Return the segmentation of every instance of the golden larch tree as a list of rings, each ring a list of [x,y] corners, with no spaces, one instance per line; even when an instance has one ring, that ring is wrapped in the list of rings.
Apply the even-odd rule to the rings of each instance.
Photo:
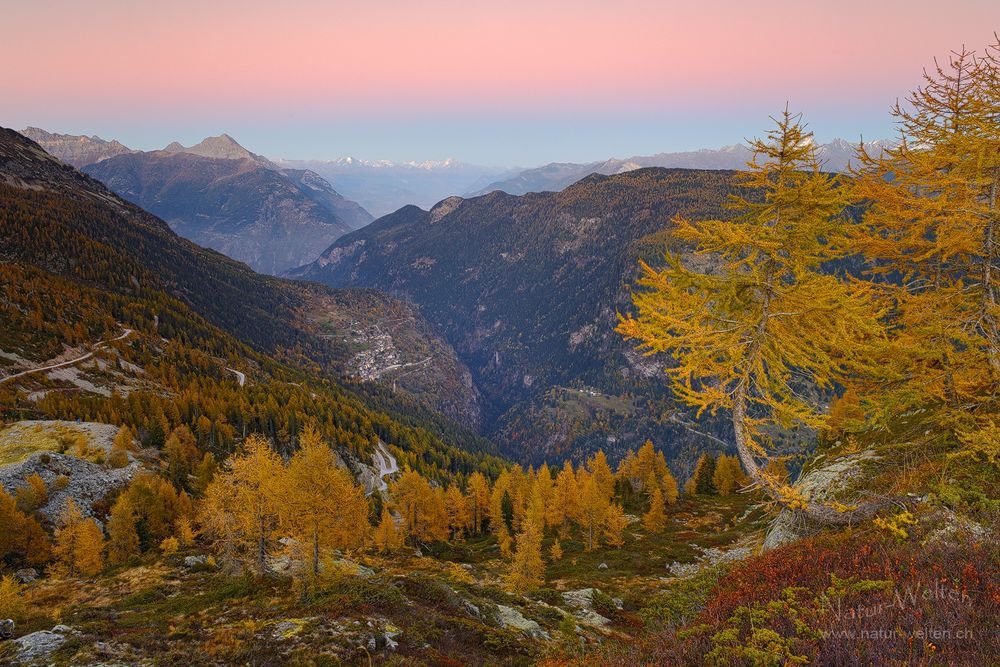
[[[924,74],[924,84],[892,109],[899,133],[899,142],[878,152],[862,149],[852,188],[855,197],[868,203],[861,224],[854,228],[855,251],[864,254],[886,302],[892,339],[879,359],[883,373],[874,375],[863,392],[876,417],[886,420],[914,407],[933,408],[947,427],[968,428],[983,413],[994,412],[1000,383],[1000,246],[1000,41],[980,57],[965,48]]]
[[[367,536],[370,527],[367,519],[368,507],[363,488],[357,484],[348,472],[338,466],[334,452],[312,425],[305,427],[300,434],[299,447],[288,463],[287,469],[280,478],[277,490],[281,499],[278,505],[283,531],[301,545],[308,545],[308,556],[313,576],[318,575],[321,553],[333,549],[353,549],[361,545]]]
[[[769,477],[762,469],[771,452],[764,425],[820,427],[825,419],[801,390],[804,381],[827,393],[850,376],[872,372],[872,343],[884,338],[872,286],[822,270],[827,262],[847,256],[844,213],[847,193],[835,177],[822,173],[814,142],[799,118],[786,109],[766,139],[751,142],[755,157],[738,179],[742,194],[732,194],[729,207],[734,219],[695,222],[675,217],[673,235],[699,255],[709,257],[709,267],[701,271],[677,253],[667,254],[667,266],[660,271],[642,263],[641,289],[633,295],[636,315],[621,316],[617,330],[626,338],[637,340],[647,355],[666,353],[677,360],[666,371],[677,396],[700,413],[730,410],[738,454],[751,478],[777,501],[825,522],[845,523],[856,517],[833,506],[807,501],[798,490]]]
[[[266,572],[269,568],[268,559],[272,552],[279,524],[280,488],[285,472],[283,462],[263,436],[252,434],[243,444],[242,451],[228,460],[206,489],[199,517],[203,531],[215,542],[217,549],[233,559],[248,561],[256,571]]]
[[[603,523],[603,536],[606,543],[610,546],[618,548],[624,545],[624,534],[629,524],[629,522],[623,507],[616,503],[611,503],[605,512]]]
[[[643,525],[647,532],[656,533],[662,531],[666,524],[667,519],[664,506],[664,497],[659,485],[655,483],[655,479],[651,478],[647,484],[646,483],[649,508],[643,517]]]
[[[93,519],[83,517],[79,508],[73,500],[69,500],[58,520],[58,526],[55,532],[55,544],[53,553],[70,578],[79,574],[92,576],[98,573],[103,567],[104,534]]]

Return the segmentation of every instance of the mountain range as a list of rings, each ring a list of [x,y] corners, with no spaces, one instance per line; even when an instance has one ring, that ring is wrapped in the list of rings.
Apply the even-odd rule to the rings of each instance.
[[[20,133],[42,146],[51,154],[56,156],[64,162],[78,168],[112,157],[137,152],[114,140],[105,140],[97,136],[83,136],[51,133],[37,127],[28,127]]]
[[[187,149],[175,141],[161,151],[141,152],[123,148],[110,151],[111,142],[96,139],[36,132],[42,147],[61,159],[73,158],[78,166],[128,200],[161,217],[182,236],[244,262],[257,271],[274,274],[310,261],[341,235],[370,222],[373,217],[359,205],[341,196],[320,175],[304,170],[284,169],[249,151],[225,134],[207,139]]]
[[[498,190],[512,194],[524,194],[530,192],[558,191],[593,173],[611,175],[647,167],[738,170],[743,169],[753,156],[751,149],[742,143],[717,149],[707,149],[685,152],[660,153],[648,156],[635,156],[625,159],[612,158],[608,160],[588,163],[552,163],[536,168],[521,170],[510,176],[490,183],[477,191],[471,191],[472,196]],[[840,139],[835,140],[818,146],[818,152],[826,170],[833,172],[847,171],[857,151],[857,144]],[[872,150],[877,151],[889,142],[882,140],[865,143]]]
[[[391,213],[410,203],[427,209],[447,197],[481,189],[491,182],[513,175],[517,170],[464,163],[449,159],[438,161],[409,162],[371,161],[347,157],[335,160],[275,160],[278,166],[312,170],[328,180],[338,192],[359,203],[376,217]]]

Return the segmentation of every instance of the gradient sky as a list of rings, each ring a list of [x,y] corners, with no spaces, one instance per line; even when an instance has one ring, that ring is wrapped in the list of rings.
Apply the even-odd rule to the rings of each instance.
[[[175,139],[189,145],[208,135],[228,132],[251,150],[272,157],[329,159],[341,156],[395,160],[455,158],[485,164],[530,166],[551,161],[583,161],[732,144],[768,129],[768,117],[786,104],[802,112],[819,139],[890,136],[889,105],[920,82],[921,69],[963,44],[981,48],[1000,27],[1000,4],[995,0],[835,0],[700,0],[513,0],[486,2],[479,0],[211,0],[156,2],[137,0],[3,0],[0,15],[0,125],[116,138],[133,147],[154,150]]]

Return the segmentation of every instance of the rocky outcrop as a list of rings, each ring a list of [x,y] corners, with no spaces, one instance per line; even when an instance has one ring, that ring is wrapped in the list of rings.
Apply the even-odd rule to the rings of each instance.
[[[796,484],[796,488],[811,502],[821,503],[835,499],[836,494],[846,488],[861,473],[864,462],[879,458],[873,450],[866,450],[855,454],[841,457],[808,471]],[[784,508],[774,521],[761,547],[765,551],[796,540],[814,531],[816,527],[804,517],[802,513]]]
[[[30,433],[36,437],[35,429],[60,434],[71,432],[82,437],[90,453],[90,460],[75,456],[72,449],[65,453],[54,451],[36,451],[13,463],[0,467],[0,486],[8,493],[15,494],[19,488],[27,485],[27,479],[36,474],[44,481],[47,489],[47,502],[37,510],[46,518],[55,521],[72,498],[85,516],[90,516],[92,506],[116,490],[128,484],[144,467],[129,454],[129,463],[122,468],[113,468],[104,463],[97,463],[109,453],[118,427],[104,423],[56,421],[46,422],[25,421],[13,424],[3,432],[3,442],[13,441]]]
[[[49,656],[66,642],[68,638],[79,633],[75,630],[65,625],[57,625],[50,631],[44,630],[31,633],[10,642],[12,647],[15,660],[21,664],[27,665],[49,660]]]
[[[501,604],[497,606],[497,620],[501,627],[506,628],[511,628],[520,631],[530,638],[549,640],[550,636],[536,621],[526,618],[518,609]]]
[[[77,504],[84,516],[91,516],[91,507],[114,491],[127,485],[143,468],[142,464],[133,460],[127,466],[120,468],[111,468],[68,455],[53,452],[32,454],[27,460],[0,468],[0,485],[9,493],[16,493],[17,488],[26,485],[27,478],[38,473],[49,489],[48,502],[37,510],[49,520],[55,521],[71,499]]]
[[[581,623],[595,627],[603,627],[611,623],[609,619],[596,612],[593,608],[593,598],[598,589],[592,588],[586,588],[577,590],[567,591],[561,594],[564,600],[574,611],[574,615]]]

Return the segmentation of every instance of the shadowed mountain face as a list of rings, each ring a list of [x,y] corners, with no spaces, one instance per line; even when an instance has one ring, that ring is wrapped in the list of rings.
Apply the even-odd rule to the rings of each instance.
[[[509,453],[525,461],[556,460],[566,454],[576,458],[601,446],[611,456],[650,437],[687,459],[699,440],[666,418],[676,410],[657,369],[614,332],[617,311],[628,308],[631,283],[636,276],[638,258],[660,263],[669,241],[666,233],[675,214],[699,217],[724,215],[722,207],[731,186],[733,172],[644,169],[614,176],[590,176],[561,192],[513,196],[499,192],[472,199],[450,198],[427,211],[409,206],[337,241],[317,261],[290,274],[336,286],[368,286],[411,299],[449,341],[469,367],[489,407],[488,429]]]
[[[532,169],[523,170],[507,178],[496,180],[473,194],[483,194],[496,190],[512,194],[561,190],[590,174],[613,175],[647,167],[736,170],[742,169],[753,157],[752,151],[745,145],[739,144],[715,150],[706,149],[686,152],[664,153],[648,156],[635,156],[625,159],[610,159],[605,161],[581,164],[575,163],[553,163]],[[846,171],[851,161],[855,159],[857,144],[838,139],[819,146],[819,155],[825,169],[832,172]],[[887,142],[878,141],[866,144],[870,150],[878,152]]]
[[[245,262],[258,271],[274,274],[312,260],[334,240],[370,220],[370,216],[360,206],[343,198],[317,175],[298,171],[281,172],[257,159],[207,157],[188,152],[160,152],[121,155],[86,167],[86,172],[101,181],[118,194],[166,220],[177,233],[200,244]]]
[[[80,342],[96,340],[107,331],[117,331],[121,323],[161,336],[229,346],[234,339],[269,357],[361,381],[364,392],[376,381],[408,395],[471,428],[479,427],[479,400],[468,372],[442,337],[435,335],[413,306],[370,290],[336,290],[257,274],[247,266],[178,236],[160,219],[110,192],[103,184],[48,155],[38,145],[11,130],[0,129],[0,268],[6,270],[5,287],[41,306],[37,316],[29,317],[16,301],[0,300],[0,350],[39,363],[62,351],[67,331],[79,332]],[[247,162],[180,155],[173,157],[203,161],[220,170]],[[251,179],[260,170],[248,169]]]

